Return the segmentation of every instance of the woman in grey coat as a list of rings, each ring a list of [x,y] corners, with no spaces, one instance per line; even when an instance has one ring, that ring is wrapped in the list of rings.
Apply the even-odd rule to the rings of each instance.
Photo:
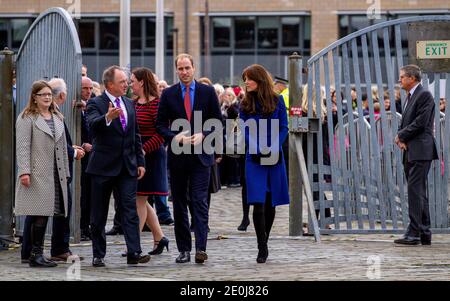
[[[64,128],[63,117],[58,111],[52,97],[52,90],[46,81],[35,81],[32,86],[30,98],[28,104],[18,118],[16,124],[16,150],[18,170],[18,175],[15,202],[15,214],[32,216],[31,236],[32,249],[29,266],[53,267],[57,265],[43,256],[43,245],[48,217],[58,215],[67,216],[67,178],[70,177],[67,150],[67,145]]]

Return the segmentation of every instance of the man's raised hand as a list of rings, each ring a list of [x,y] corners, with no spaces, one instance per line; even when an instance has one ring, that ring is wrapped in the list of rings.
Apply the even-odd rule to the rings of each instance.
[[[110,122],[114,119],[120,116],[120,115],[122,111],[120,108],[115,108],[111,102],[109,104],[108,112],[106,114],[107,121]]]

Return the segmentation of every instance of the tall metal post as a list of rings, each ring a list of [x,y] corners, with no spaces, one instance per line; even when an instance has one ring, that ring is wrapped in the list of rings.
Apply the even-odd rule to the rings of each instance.
[[[157,4],[156,11],[157,12],[156,19],[156,39],[155,58],[156,62],[155,63],[155,71],[160,80],[165,80],[164,67],[164,55],[165,51],[164,34],[165,30],[164,29],[164,0],[157,0]]]
[[[14,121],[14,108],[12,84],[13,72],[13,52],[5,48],[5,50],[0,52],[0,89],[1,91],[0,96],[0,184],[0,239],[5,239],[12,240],[13,234],[13,203],[15,187],[15,155],[14,130],[15,126]]]
[[[210,28],[209,7],[209,1],[205,0],[205,16],[204,20],[205,36],[205,49],[204,68],[205,76],[209,78],[211,75],[210,51]]]
[[[182,52],[186,53],[189,53],[189,0],[184,0],[184,51]]]
[[[130,34],[131,36],[130,23],[130,0],[121,0],[120,3],[120,39],[119,37],[120,43],[120,66],[125,68],[130,69],[131,65],[130,64],[130,49],[131,41]]]
[[[289,139],[289,190],[291,201],[289,211],[289,236],[301,236],[303,233],[303,208],[302,185],[303,185],[300,174],[300,168],[298,162],[294,143],[296,134],[290,132],[288,139]],[[295,53],[289,57],[289,108],[300,107],[301,105],[302,91],[301,83],[302,85],[302,57],[296,53]],[[289,122],[292,122],[291,117]]]
[[[174,57],[175,59],[178,55],[179,53],[179,49],[178,32],[178,28],[173,28],[171,31],[173,35],[174,49]],[[173,83],[177,82],[177,76],[176,72],[173,72]]]

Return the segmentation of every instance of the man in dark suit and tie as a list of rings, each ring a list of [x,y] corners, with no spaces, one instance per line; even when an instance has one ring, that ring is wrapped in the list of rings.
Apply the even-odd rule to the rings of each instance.
[[[189,200],[192,204],[196,252],[195,257],[195,263],[202,263],[208,258],[206,250],[208,227],[208,207],[207,200],[211,167],[214,163],[214,154],[208,154],[201,148],[203,140],[210,132],[202,130],[204,123],[209,119],[221,120],[221,113],[217,97],[214,88],[194,81],[194,74],[195,70],[192,56],[185,54],[179,54],[175,61],[176,72],[181,82],[163,90],[160,101],[156,126],[158,133],[164,137],[169,146],[168,153],[168,165],[170,172],[170,180],[173,203],[176,241],[178,250],[181,254],[176,258],[177,263],[190,262],[190,252],[192,248],[192,241],[187,210]],[[186,119],[190,125],[189,131],[171,130],[171,124],[176,120]],[[174,147],[184,145],[183,150],[189,150],[178,154],[174,153]],[[201,129],[194,129],[194,119],[202,119],[195,120],[195,124],[202,125]],[[202,118],[197,118],[200,114]],[[194,149],[199,150],[194,153]]]
[[[106,225],[111,192],[116,189],[119,196],[119,206],[121,213],[121,221],[127,247],[127,264],[147,263],[150,259],[149,255],[141,255],[139,220],[136,209],[136,200],[137,180],[143,177],[145,173],[145,164],[140,136],[138,130],[136,115],[133,102],[125,96],[128,86],[128,79],[126,74],[119,66],[112,66],[103,71],[103,82],[106,89],[102,95],[89,100],[87,107],[87,118],[93,146],[86,171],[91,177],[91,232],[93,248],[93,266],[98,267],[105,266],[104,259],[106,252],[106,246],[105,225]]]
[[[92,149],[92,142],[89,133],[89,129],[87,121],[86,104],[92,96],[93,86],[92,80],[88,76],[83,76],[81,82],[81,108],[80,112],[81,116],[81,137],[82,147],[86,154],[81,161],[81,185],[80,204],[81,210],[80,219],[81,241],[86,241],[90,240],[90,208],[91,180],[89,175],[86,171],[89,159],[89,155]]]
[[[434,111],[435,105],[433,97],[430,92],[424,89],[420,83],[421,79],[421,72],[418,66],[414,65],[406,65],[400,69],[400,76],[399,81],[402,89],[406,90],[407,96],[403,110],[402,119],[397,136],[395,138],[395,143],[404,151],[403,163],[407,182],[409,213],[410,222],[403,238],[393,241],[397,244],[412,245],[431,245],[431,240],[429,204],[427,193],[427,178],[432,160],[438,159],[437,151],[433,134],[433,129],[435,112]]]

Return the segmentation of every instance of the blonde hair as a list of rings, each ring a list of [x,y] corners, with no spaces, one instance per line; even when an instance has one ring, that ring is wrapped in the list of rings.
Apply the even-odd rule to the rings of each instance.
[[[197,82],[207,85],[212,86],[213,86],[213,85],[210,79],[206,77],[203,77],[197,80]]]
[[[378,100],[381,98],[378,95],[378,89],[377,85],[372,85],[371,88],[371,92],[373,101]]]
[[[306,84],[303,86],[302,103],[301,105],[302,111],[307,113],[309,108],[308,91],[308,85]],[[324,101],[325,97],[325,89],[321,85],[320,89],[321,93],[320,98],[321,116],[320,117],[321,121],[324,121],[327,113],[326,108]],[[315,85],[313,83],[312,92],[312,103],[313,117],[318,117],[317,114],[317,107],[316,103],[317,101]]]
[[[94,81],[92,82],[93,86],[93,92],[95,96],[99,96],[103,93],[102,91],[102,87],[99,82]]]

